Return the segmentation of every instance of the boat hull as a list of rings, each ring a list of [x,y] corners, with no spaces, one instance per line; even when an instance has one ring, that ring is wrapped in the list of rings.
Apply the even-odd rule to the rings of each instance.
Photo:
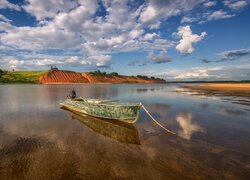
[[[129,123],[135,123],[137,120],[139,116],[140,106],[140,104],[125,103],[119,102],[111,102],[107,101],[102,103],[98,103],[101,101],[97,100],[76,100],[68,99],[64,102],[59,104],[62,106],[72,111],[74,111],[78,113],[81,113],[100,118],[111,119],[118,120]]]

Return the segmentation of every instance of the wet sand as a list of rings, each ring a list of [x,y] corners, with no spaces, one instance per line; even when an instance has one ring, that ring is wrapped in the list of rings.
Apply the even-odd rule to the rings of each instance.
[[[237,84],[231,83],[233,84],[226,83],[228,84],[223,83],[219,84],[215,83],[213,84],[209,84],[193,85],[183,86],[181,87],[188,88],[198,90],[203,90],[210,94],[220,94],[233,96],[250,97],[250,83],[245,83]]]

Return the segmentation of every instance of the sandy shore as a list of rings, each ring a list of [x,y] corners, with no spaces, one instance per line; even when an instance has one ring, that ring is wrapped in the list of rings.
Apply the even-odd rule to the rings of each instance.
[[[235,83],[230,84],[224,83],[219,84],[215,83],[213,84],[205,84],[197,85],[183,86],[181,87],[188,88],[198,90],[202,90],[206,91],[210,93],[217,94],[221,94],[235,96],[239,96],[250,97],[250,83],[245,83],[239,84]]]

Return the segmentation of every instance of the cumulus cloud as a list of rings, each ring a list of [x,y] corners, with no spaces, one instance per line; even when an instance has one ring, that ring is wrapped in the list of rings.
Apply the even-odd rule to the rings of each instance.
[[[248,1],[242,0],[238,1],[234,0],[227,0],[223,1],[224,5],[229,7],[230,8],[234,10],[238,10],[243,8],[247,6],[248,5]]]
[[[197,18],[184,16],[181,20],[181,23],[189,23],[193,22],[197,20]]]
[[[162,22],[167,20],[171,17],[179,15],[184,15],[180,23],[188,23],[200,20],[195,16],[190,17],[190,12],[196,8],[212,6],[216,5],[215,1],[201,0],[192,0],[188,1],[176,0],[151,0],[139,2],[128,0],[77,0],[73,1],[69,0],[62,0],[58,1],[50,0],[26,0],[21,7],[10,3],[6,0],[0,1],[0,8],[9,8],[13,10],[19,10],[22,8],[27,14],[36,17],[35,26],[14,26],[10,19],[0,15],[0,41],[1,49],[6,49],[11,48],[16,51],[27,50],[34,52],[46,50],[60,50],[64,52],[74,50],[79,52],[86,57],[75,60],[70,64],[73,66],[82,65],[93,65],[101,67],[109,67],[112,63],[111,54],[119,52],[144,51],[162,51],[158,54],[153,54],[147,59],[149,63],[158,63],[169,62],[171,58],[164,54],[168,48],[176,46],[176,42],[168,40],[157,30],[160,26]],[[189,26],[185,26],[176,33],[182,39],[176,48],[183,54],[189,54],[195,49],[191,46],[202,39],[207,34],[204,32],[200,35],[193,34]],[[202,18],[213,20],[221,18],[229,18],[230,15],[221,10],[221,12],[209,12]],[[38,54],[36,58],[34,54],[32,59],[37,59],[42,55]],[[74,56],[79,57],[79,55],[71,54]],[[51,58],[42,58],[46,60]],[[26,61],[20,58],[19,60]]]
[[[11,68],[13,68],[17,70],[23,70],[33,68],[41,67],[45,66],[43,67],[48,67],[52,65],[59,65],[63,63],[64,62],[56,61],[51,59],[35,60],[28,61],[26,60],[22,60],[14,59],[14,57],[9,57],[13,59],[9,60],[8,64],[5,65],[8,66]]]
[[[154,32],[155,33],[149,33],[145,34],[142,38],[141,36],[141,40],[147,40],[145,41],[150,40],[151,40],[155,39],[158,35]]]
[[[207,19],[208,21],[215,20],[223,19],[230,18],[236,15],[232,14],[229,14],[226,12],[222,10],[217,10],[219,11],[215,11],[210,14],[207,15]]]
[[[160,71],[154,72],[152,71],[148,72],[146,71],[142,74],[146,74],[150,76],[160,77],[168,80],[179,81],[184,81],[205,80],[242,80],[249,79],[250,77],[250,65],[248,64],[246,65],[231,65],[227,66],[209,67],[195,67],[183,69],[167,69],[163,71],[159,72]]]
[[[234,50],[224,51],[218,54],[222,57],[217,60],[213,60],[213,61],[206,58],[201,58],[200,61],[204,63],[218,62],[227,61],[243,60],[248,61],[247,57],[250,55],[250,48],[245,48],[247,49],[238,49]]]
[[[9,32],[13,31],[15,28],[16,27],[12,26],[9,22],[0,21],[0,31]],[[1,37],[1,32],[0,34],[0,39]]]
[[[56,66],[60,68],[66,67],[71,68],[79,68],[82,66],[88,66],[94,68],[109,68],[111,64],[111,59],[112,57],[108,55],[100,55],[92,56],[85,58],[84,58],[77,56],[71,56],[67,55],[63,56],[57,56],[41,54],[29,54],[23,53],[25,54],[20,53],[19,57],[22,59],[18,59],[14,56],[1,56],[0,58],[1,64],[1,68],[4,69],[13,69],[20,70],[33,69],[37,69],[41,68],[46,69],[51,66]]]
[[[162,19],[167,19],[170,17],[178,15],[184,12],[190,11],[192,9],[196,6],[200,4],[202,1],[196,0],[185,1],[179,0],[151,0],[146,4],[144,4],[141,11],[142,11],[139,17],[139,21],[144,24],[149,26],[149,28],[154,29],[159,28]]]
[[[220,9],[221,10],[206,10],[202,13],[193,14],[192,17],[188,16],[183,16],[182,20],[181,18],[181,23],[187,23],[198,22],[198,24],[203,24],[210,21],[214,21],[216,20],[232,18],[232,17],[236,16],[235,11],[233,14],[232,12]]]
[[[95,56],[91,56],[87,59],[89,60],[87,61],[94,62],[97,67],[100,67],[107,68],[111,65],[111,61],[112,57],[109,55],[97,55]]]
[[[250,48],[246,48],[248,49],[243,49],[233,50],[221,52],[220,54],[222,57],[221,59],[216,62],[220,61],[218,62],[223,61],[232,61],[241,59],[243,57],[250,55]]]
[[[11,22],[11,20],[10,20],[4,16],[0,14],[0,21],[9,22]]]
[[[26,0],[26,4],[24,6],[23,4],[23,9],[32,15],[38,20],[41,20],[47,18],[54,18],[58,13],[58,12],[62,13],[63,12],[69,12],[69,11],[77,6],[77,1],[73,1],[63,0],[58,1],[50,0]]]
[[[75,47],[77,43],[78,44],[80,43],[80,39],[78,37],[75,33],[59,29],[59,27],[57,27],[52,24],[49,24],[51,25],[40,27],[18,27],[20,28],[13,27],[9,25],[8,26],[12,27],[12,30],[8,29],[8,33],[4,33],[0,36],[0,40],[6,45],[12,46],[18,49],[30,49],[28,50],[42,49],[47,48],[45,49],[62,48],[60,49]]]
[[[153,54],[155,53],[152,51],[150,52],[149,53],[147,57],[148,58],[143,61],[137,61],[139,60],[134,61],[130,61],[128,64],[128,66],[136,66],[134,65],[143,66],[149,64],[147,63],[154,64],[160,64],[164,63],[171,62],[171,57],[167,55],[166,51],[161,51],[157,54]]]
[[[18,11],[21,9],[19,6],[11,3],[6,0],[1,0],[0,3],[0,9],[6,9],[6,8],[10,9],[14,9]]]
[[[204,3],[203,6],[206,7],[211,7],[216,5],[218,3],[215,1],[208,1]]]
[[[1,16],[5,21],[1,23],[0,30],[4,32],[0,34],[0,39],[2,46],[11,47],[18,50],[31,50],[33,51],[51,49],[61,49],[64,51],[71,49],[80,49],[82,53],[88,56],[86,59],[90,60],[102,67],[111,64],[110,60],[111,60],[109,53],[136,51],[137,50],[164,50],[174,45],[174,42],[163,39],[156,32],[146,33],[144,29],[145,27],[138,22],[138,18],[140,15],[142,6],[139,4],[135,6],[129,6],[129,0],[120,1],[102,0],[104,1],[90,0],[80,0],[72,2],[67,0],[57,1],[47,0],[43,1],[33,0],[27,0],[25,4],[22,7],[25,11],[35,17],[38,21],[38,25],[34,27],[16,27],[10,24],[10,21]],[[96,16],[99,6],[103,6],[105,12],[106,12],[105,16]],[[96,54],[101,58],[97,60]],[[103,59],[103,63],[99,62]]]
[[[183,112],[179,114],[176,118],[176,120],[179,124],[181,128],[182,129],[178,131],[178,135],[185,139],[190,140],[191,137],[193,133],[198,132],[204,132],[204,129],[200,126],[197,124],[193,122],[192,121],[193,115],[190,113],[183,113]]]
[[[148,56],[147,57],[147,58],[149,61],[150,62],[153,64],[159,64],[169,62],[171,62],[171,57],[166,55],[166,52],[162,51],[160,51],[159,54],[154,54],[154,52],[150,52]]]
[[[175,35],[182,38],[179,43],[176,47],[177,50],[183,55],[187,54],[191,54],[194,50],[193,46],[191,45],[194,43],[196,43],[201,40],[206,36],[206,32],[202,32],[201,35],[193,34],[191,29],[190,26],[186,25],[188,26],[180,26],[178,29],[178,31]]]

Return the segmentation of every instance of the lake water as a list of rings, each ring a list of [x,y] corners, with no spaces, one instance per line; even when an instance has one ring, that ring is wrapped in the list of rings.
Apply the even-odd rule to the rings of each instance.
[[[154,85],[150,84],[145,85],[135,84],[131,85],[124,84],[120,85],[0,85],[0,179],[249,179],[250,173],[250,100],[246,98],[219,96],[208,96],[200,92],[185,90],[176,84],[158,84]],[[168,128],[177,133],[177,135],[168,134],[153,122],[142,108],[138,121],[133,125],[122,125],[89,117],[82,117],[60,108],[59,103],[64,101],[68,93],[72,89],[76,90],[78,96],[89,98],[114,99],[123,101],[140,102],[149,110],[155,119]]]

